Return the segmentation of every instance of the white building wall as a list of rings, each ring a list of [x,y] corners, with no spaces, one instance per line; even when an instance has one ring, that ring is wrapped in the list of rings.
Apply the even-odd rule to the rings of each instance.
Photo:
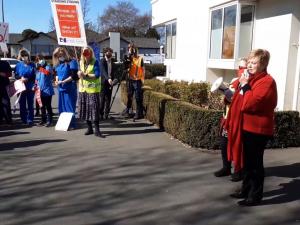
[[[277,83],[278,97],[278,103],[277,108],[281,110],[290,110],[293,108],[294,88],[294,84],[296,80],[297,50],[293,47],[291,42],[300,41],[295,39],[295,37],[300,36],[292,33],[295,32],[295,27],[292,26],[293,22],[293,13],[300,14],[300,6],[298,1],[294,0],[285,0],[284,2],[280,0],[263,0],[258,2],[255,23],[253,44],[253,48],[264,48],[270,51],[271,57],[268,69],[268,71],[275,79]],[[299,34],[299,27],[298,29],[298,34]]]

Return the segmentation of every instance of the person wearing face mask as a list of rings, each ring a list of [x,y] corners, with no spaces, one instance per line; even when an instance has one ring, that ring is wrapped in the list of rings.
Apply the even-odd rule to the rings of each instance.
[[[82,50],[80,62],[80,69],[78,72],[78,77],[80,78],[79,83],[79,99],[78,97],[79,118],[86,121],[88,128],[84,135],[89,135],[94,133],[95,136],[104,138],[100,131],[99,125],[100,107],[100,92],[101,88],[100,73],[100,69],[98,60],[96,59],[92,48],[90,47],[84,47]],[[92,121],[94,124],[94,132],[92,126]]]
[[[132,107],[132,103],[133,95],[135,95],[136,101],[136,112],[134,116],[134,119],[139,119],[143,118],[143,95],[142,88],[144,81],[145,77],[145,73],[144,62],[142,57],[138,55],[138,51],[136,47],[135,47],[133,43],[128,44],[128,51],[131,64],[130,65],[128,72],[129,77],[127,90],[128,92],[128,98],[127,105],[125,113],[125,115],[129,115],[130,110]]]
[[[70,62],[71,60],[69,55],[66,49],[62,47],[59,47],[54,50],[53,55],[53,59],[52,57],[54,67],[54,71],[56,75],[55,82],[58,88],[58,92],[59,96],[58,106],[59,114],[63,112],[69,112],[73,113],[73,117],[70,126],[71,129],[75,129],[75,113],[76,109],[77,91],[77,86],[73,83],[75,82],[73,78],[75,76],[74,71]]]
[[[51,103],[52,101],[52,96],[54,95],[54,91],[52,83],[53,79],[53,73],[52,68],[45,60],[44,56],[42,55],[38,55],[38,69],[36,75],[37,86],[38,86],[41,92],[41,100],[42,104],[41,111],[41,120],[38,125],[45,125],[45,127],[50,127],[52,123],[52,119],[53,115]],[[47,110],[47,115],[46,113]]]
[[[236,90],[233,96],[225,126],[228,132],[228,146],[227,144],[229,158],[236,164],[240,163],[244,173],[241,189],[229,195],[234,198],[239,198],[244,199],[237,203],[242,206],[253,206],[259,204],[263,197],[264,175],[264,165],[263,160],[264,150],[268,140],[272,137],[274,130],[274,111],[277,104],[277,93],[276,82],[267,71],[267,67],[270,59],[270,54],[267,50],[261,49],[257,49],[251,51],[248,57],[247,64],[247,68],[236,82],[233,84]],[[240,158],[243,161],[239,162]]]
[[[18,63],[15,68],[15,75],[16,79],[20,79],[25,85],[26,89],[26,91],[22,92],[20,98],[19,102],[20,108],[20,116],[23,123],[31,126],[33,125],[34,113],[34,90],[35,78],[36,68],[34,63],[30,61],[30,57],[29,52],[25,49],[21,49],[19,52],[18,59],[22,61]]]
[[[112,57],[113,51],[114,50],[108,47],[104,49],[104,56],[100,61],[101,82],[100,103],[100,120],[107,119],[109,114],[111,100],[113,85],[114,76],[115,72],[115,67],[114,60]]]

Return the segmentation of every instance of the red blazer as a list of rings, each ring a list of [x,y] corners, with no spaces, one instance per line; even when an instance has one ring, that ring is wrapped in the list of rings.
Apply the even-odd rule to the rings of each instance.
[[[265,135],[273,135],[274,129],[274,110],[277,104],[277,89],[276,84],[274,80],[270,75],[266,73],[258,74],[253,80],[249,82],[251,89],[247,91],[244,95],[242,107],[241,109],[243,117],[243,130],[248,131],[254,133]]]

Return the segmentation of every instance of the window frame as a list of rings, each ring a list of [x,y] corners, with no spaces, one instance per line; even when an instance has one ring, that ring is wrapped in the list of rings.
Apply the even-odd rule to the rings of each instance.
[[[176,47],[177,31],[177,21],[176,19],[171,21],[170,21],[164,24],[165,26],[165,38],[166,42],[165,55],[166,55],[165,59],[168,60],[176,59]],[[171,43],[170,49],[171,53],[169,57],[168,51],[167,36],[168,38],[167,31],[167,26],[170,26],[171,42]],[[173,52],[173,38],[171,37],[175,36],[175,48]],[[175,30],[176,32],[174,36],[173,34],[173,26],[175,22],[176,26]]]
[[[252,49],[255,24],[256,4],[255,2],[249,1],[245,2],[245,1],[242,2],[238,1],[235,1],[231,2],[211,7],[209,10],[209,22],[208,43],[208,47],[209,45],[207,56],[208,61],[207,66],[209,68],[233,69],[234,69],[238,63],[239,57],[240,44],[241,12],[242,6],[249,5],[253,6],[254,7],[252,17],[251,40],[251,44],[250,49]],[[236,5],[236,28],[235,32],[234,51],[233,58],[229,59],[222,58],[223,45],[224,25],[224,9],[234,5]],[[222,8],[222,22],[221,45],[220,54],[219,54],[221,58],[211,58],[211,53],[212,45],[211,41],[212,27],[212,12],[218,10]]]

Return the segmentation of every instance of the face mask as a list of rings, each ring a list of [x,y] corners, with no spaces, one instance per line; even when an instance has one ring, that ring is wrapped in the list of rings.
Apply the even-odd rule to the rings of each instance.
[[[64,62],[65,60],[65,58],[63,57],[59,57],[59,61]]]
[[[43,66],[45,64],[45,60],[39,60],[39,64]]]
[[[24,61],[28,61],[29,57],[27,56],[23,56],[22,59]]]

